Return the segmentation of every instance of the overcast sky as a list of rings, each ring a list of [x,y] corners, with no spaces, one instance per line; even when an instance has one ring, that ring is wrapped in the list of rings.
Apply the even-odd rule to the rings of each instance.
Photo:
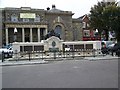
[[[76,14],[73,15],[73,18],[77,18],[85,14],[88,14],[90,10],[90,8],[94,6],[96,4],[97,4],[98,1],[103,1],[101,0],[0,0],[0,8],[9,7],[16,7],[20,8],[21,7],[28,7],[42,9],[47,9],[45,8],[49,7],[51,8],[53,3],[54,4],[55,4],[57,9],[59,9],[65,11],[71,11]]]

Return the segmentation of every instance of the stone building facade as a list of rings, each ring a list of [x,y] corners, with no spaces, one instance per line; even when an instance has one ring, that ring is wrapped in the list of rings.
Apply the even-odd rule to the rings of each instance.
[[[41,9],[34,9],[29,7],[13,8],[5,8],[1,9],[2,11],[2,17],[1,17],[3,22],[2,23],[2,36],[1,34],[2,39],[2,43],[6,45],[7,44],[15,42],[41,42],[41,40],[44,40],[44,36],[52,30],[53,30],[57,33],[60,34],[61,39],[65,41],[77,41],[82,40],[82,24],[80,20],[78,19],[73,19],[72,17],[74,14],[70,11],[64,11],[57,9],[56,9],[55,5],[52,5],[52,8],[47,8],[47,10]]]

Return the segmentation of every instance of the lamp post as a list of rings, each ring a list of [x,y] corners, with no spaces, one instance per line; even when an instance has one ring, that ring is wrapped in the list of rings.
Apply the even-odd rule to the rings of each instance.
[[[95,32],[98,33],[98,29],[96,29]]]
[[[98,40],[98,29],[96,29],[95,32],[95,37],[96,39],[94,40]]]
[[[17,28],[15,28],[14,31],[14,42],[16,42],[17,38]]]
[[[95,36],[98,36],[98,29],[96,29],[95,32]]]

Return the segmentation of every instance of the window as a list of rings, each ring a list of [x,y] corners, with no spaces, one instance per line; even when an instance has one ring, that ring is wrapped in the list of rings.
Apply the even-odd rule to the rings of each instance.
[[[74,49],[84,49],[84,44],[80,44],[82,45],[74,45]]]
[[[44,50],[44,46],[42,45],[40,46],[34,46],[34,51],[43,51]]]
[[[86,49],[93,49],[93,44],[86,44]]]
[[[86,22],[83,22],[83,28],[86,28]]]
[[[84,30],[83,32],[83,36],[88,37],[90,36],[90,30]]]
[[[24,51],[33,51],[33,47],[31,46],[24,46]]]

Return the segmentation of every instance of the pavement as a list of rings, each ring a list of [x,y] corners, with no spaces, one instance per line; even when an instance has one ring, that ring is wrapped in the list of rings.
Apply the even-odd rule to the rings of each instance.
[[[7,66],[20,65],[24,65],[37,64],[45,64],[51,61],[56,61],[69,60],[73,60],[73,58],[68,59],[70,58],[61,58],[59,59],[50,59],[40,60],[42,59],[30,60],[31,61],[27,60],[23,60],[19,61],[21,60],[15,61],[16,60],[13,61],[9,60],[5,60],[3,63],[1,59],[0,61],[0,66]],[[119,59],[120,57],[108,55],[104,56],[100,56],[92,57],[86,57],[80,58],[82,57],[78,58],[80,57],[74,58],[74,60],[88,60],[92,61],[103,60],[108,60]]]
[[[86,57],[83,59],[88,60],[111,60],[116,59],[120,59],[120,57],[108,55],[104,56],[100,56],[94,57]]]
[[[19,61],[6,61],[2,62],[0,59],[0,66],[7,66],[20,65],[24,65],[37,64],[43,64],[48,63],[48,61],[40,60],[35,60],[27,61],[29,60]]]

